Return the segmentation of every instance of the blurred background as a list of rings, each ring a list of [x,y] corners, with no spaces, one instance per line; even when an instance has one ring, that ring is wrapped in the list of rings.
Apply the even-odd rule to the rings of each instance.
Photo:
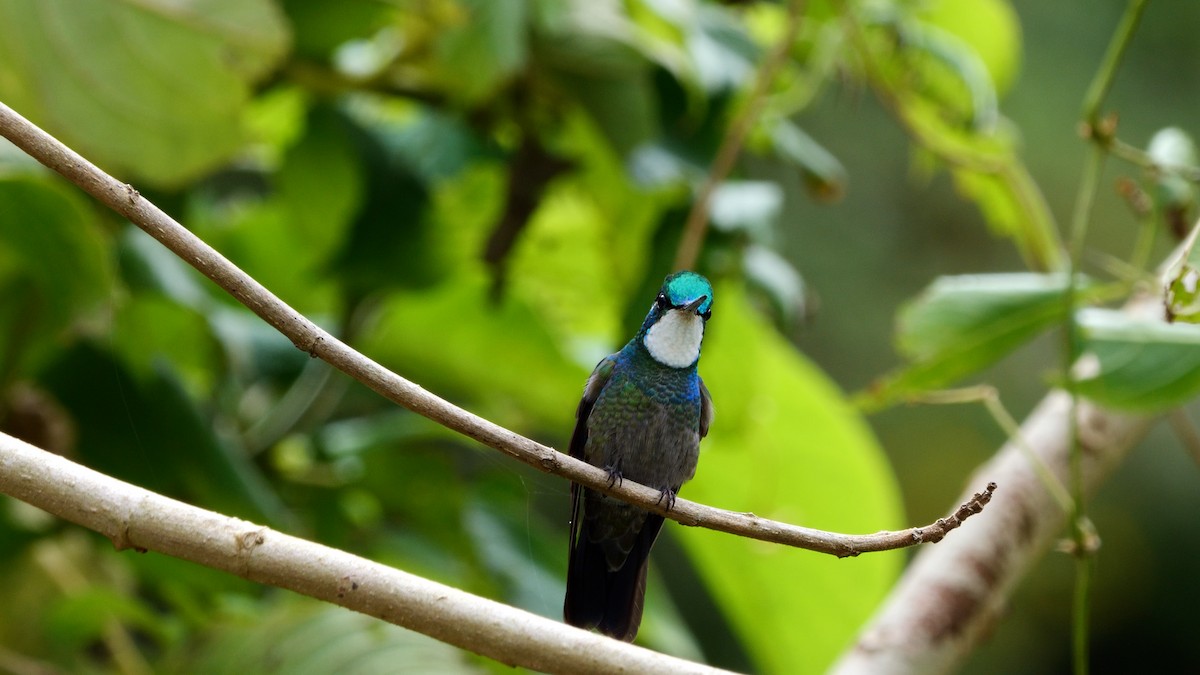
[[[803,125],[845,163],[850,179],[846,198],[832,207],[794,198],[794,227],[786,237],[785,250],[821,298],[819,314],[800,333],[795,342],[847,391],[858,391],[898,362],[890,345],[896,308],[916,295],[937,275],[1023,269],[1015,249],[989,233],[978,208],[958,197],[945,174],[926,181],[914,176],[910,141],[867,93],[841,90],[802,116]],[[1127,672],[1153,660],[1165,666],[1194,662],[1198,654],[1188,643],[1197,621],[1181,613],[1200,593],[1194,580],[1200,483],[1196,462],[1165,423],[1160,423],[1101,490],[1090,508],[1104,543],[1097,566],[1093,621],[1093,672]],[[1022,155],[1061,225],[1068,223],[1087,148],[1077,132],[1084,94],[1126,4],[1121,2],[1015,2],[1010,4],[1020,22],[1022,50],[1019,74],[1000,106],[1020,131]],[[910,522],[923,522],[940,515],[964,488],[963,479],[1002,444],[1005,436],[980,406],[901,406],[868,418],[897,473]],[[1165,125],[1196,132],[1193,112],[1200,103],[1200,53],[1187,35],[1200,19],[1200,8],[1186,3],[1151,3],[1122,63],[1105,110],[1119,114],[1119,136],[1142,147]],[[1052,553],[1026,577],[1006,619],[962,671],[1062,673],[1069,670],[1070,595],[1074,564],[1067,555]],[[1020,420],[1046,392],[1060,358],[1061,337],[1050,334],[1004,360],[978,378],[997,386],[1007,408]],[[1099,251],[1126,257],[1138,234],[1128,203],[1118,195],[1117,180],[1139,175],[1130,165],[1108,161],[1089,230],[1086,269],[1094,272]],[[1173,238],[1160,235],[1151,260],[1155,266],[1174,248]]]
[[[0,99],[150,198],[296,308],[385,365],[456,404],[561,449],[590,365],[631,336],[671,263],[687,209],[731,123],[745,108],[760,63],[789,25],[789,5],[771,2],[487,0],[193,3],[0,0]],[[983,406],[889,405],[867,416],[848,400],[905,363],[894,346],[896,313],[939,276],[1039,269],[1069,221],[1087,148],[1078,131],[1083,96],[1126,5],[1121,2],[998,0],[884,1],[801,3],[797,34],[731,176],[714,197],[711,231],[697,267],[715,281],[718,298],[700,369],[717,401],[717,420],[686,498],[825,529],[862,533],[930,522],[953,508],[969,474],[1005,441]],[[567,486],[391,405],[303,354],[147,237],[0,141],[0,429],[146,488],[353,552],[545,615],[558,617],[565,571]],[[162,556],[114,552],[107,540],[0,497],[0,672],[470,672],[502,668],[404,630]],[[656,551],[642,644],[749,673],[821,672],[848,643],[888,589],[910,554],[888,553],[844,561],[669,525]],[[1170,670],[1196,661],[1200,485],[1196,462],[1166,424],[1158,425],[1089,506],[1103,543],[1094,580],[1092,671]],[[1200,96],[1199,5],[1151,2],[1103,108],[1119,115],[1118,137],[1139,149],[1168,125],[1193,134]],[[962,670],[979,673],[1068,671],[1073,559],[1053,552],[1031,570],[999,627]],[[1140,219],[1116,190],[1123,177],[1161,200],[1145,170],[1109,160],[1089,226],[1085,270],[1104,279],[1136,248]],[[993,384],[1018,420],[1044,395],[1061,364],[1061,336],[1052,329],[967,381]],[[1014,197],[929,149],[941,139],[1031,175],[1047,210],[1010,215]],[[1167,225],[1157,223],[1151,268],[1176,245]]]

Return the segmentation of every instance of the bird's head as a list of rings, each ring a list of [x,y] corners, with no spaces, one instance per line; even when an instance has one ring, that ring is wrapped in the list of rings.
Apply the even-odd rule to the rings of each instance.
[[[698,360],[706,321],[710,318],[713,302],[713,289],[708,280],[701,275],[688,271],[679,271],[667,277],[648,314],[642,328],[642,342],[656,361],[668,366],[679,368],[691,366]]]

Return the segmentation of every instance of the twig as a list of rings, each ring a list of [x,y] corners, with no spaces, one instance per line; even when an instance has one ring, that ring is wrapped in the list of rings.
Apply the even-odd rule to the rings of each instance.
[[[1120,63],[1144,12],[1148,0],[1131,0],[1128,4],[1125,12],[1106,51],[1100,66],[1085,95],[1082,110],[1083,121],[1094,131],[1101,127],[1101,107],[1114,81],[1117,68]],[[1103,143],[1107,139],[1102,136],[1092,136]]]
[[[1064,513],[1071,513],[1074,509],[1074,503],[1067,489],[1054,475],[1021,435],[1020,425],[1003,404],[995,387],[988,385],[980,385],[961,389],[921,392],[912,397],[913,402],[936,404],[957,404],[973,402],[981,402],[989,414],[1006,435],[1009,442],[1021,450],[1030,463],[1045,488],[1054,498]]]
[[[804,0],[791,0],[788,5],[786,23],[784,32],[760,66],[748,100],[725,134],[709,172],[700,188],[688,214],[674,263],[674,270],[689,269],[695,267],[708,227],[709,208],[713,192],[730,173],[748,134],[759,117],[766,103],[768,91],[797,37]]]
[[[99,473],[0,432],[0,491],[65,519],[101,533],[119,549],[152,550],[237,575],[246,579],[290,590],[388,621],[511,665],[547,672],[578,673],[619,673],[642,672],[719,673],[718,669],[661,654],[591,633],[334,549],[179,502]]]
[[[874,55],[851,3],[841,2],[836,5],[845,25],[849,42],[860,54],[866,79],[884,106],[891,111],[904,129],[920,146],[951,166],[995,177],[1007,187],[1019,204],[1022,214],[1017,223],[1021,235],[1013,237],[1022,255],[1031,267],[1043,271],[1059,270],[1062,266],[1062,252],[1053,215],[1042,193],[1024,165],[995,150],[976,147],[950,134],[940,132],[913,114],[912,93],[893,87]],[[1036,242],[1030,246],[1022,242]],[[1011,154],[1012,150],[1002,151]]]
[[[668,508],[659,491],[630,481],[610,482],[608,472],[545,446],[445,401],[354,350],[300,314],[141,195],[131,185],[122,184],[0,102],[0,133],[34,158],[59,173],[135,224],[221,287],[310,356],[324,360],[391,401],[547,473],[557,475],[690,526],[697,526],[842,557],[909,546],[930,541],[930,532],[945,534],[951,527],[940,530],[935,526],[865,535],[833,533],[760,518],[750,513],[739,513],[702,505],[680,498]]]
[[[1091,585],[1095,532],[1087,526],[1087,507],[1084,483],[1084,451],[1078,427],[1080,400],[1074,390],[1075,364],[1080,355],[1079,328],[1075,318],[1078,305],[1078,282],[1083,249],[1095,201],[1097,185],[1108,151],[1108,146],[1115,133],[1115,118],[1101,119],[1101,108],[1115,78],[1116,71],[1144,12],[1147,0],[1130,0],[1120,24],[1113,36],[1100,67],[1088,88],[1082,107],[1082,124],[1093,145],[1084,165],[1072,217],[1068,248],[1068,286],[1064,295],[1065,309],[1063,377],[1071,396],[1071,408],[1068,415],[1070,484],[1074,505],[1071,526],[1076,572],[1072,604],[1072,667],[1075,675],[1086,675],[1089,671]]]

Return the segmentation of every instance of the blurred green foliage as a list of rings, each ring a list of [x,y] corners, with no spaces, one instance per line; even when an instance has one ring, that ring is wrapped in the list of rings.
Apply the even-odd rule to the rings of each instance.
[[[743,109],[762,56],[784,32],[785,5],[694,0],[424,0],[417,2],[286,0],[138,1],[0,0],[0,99],[140,190],[297,309],[390,368],[444,397],[517,431],[563,448],[586,373],[634,331],[671,261],[685,215],[731,120]],[[718,285],[702,369],[718,411],[688,498],[824,529],[863,533],[906,524],[897,479],[922,521],[931,496],[943,510],[962,482],[959,474],[895,474],[867,425],[821,368],[849,387],[864,367],[880,373],[897,292],[945,274],[899,313],[898,352],[909,361],[868,393],[875,407],[976,376],[1065,320],[1061,247],[1053,210],[1060,189],[1046,193],[1023,162],[1023,125],[1002,115],[1001,98],[1019,88],[1023,30],[1008,0],[825,0],[803,3],[797,40],[769,94],[736,173],[713,193],[711,235],[697,267]],[[560,614],[566,548],[567,486],[391,405],[304,354],[140,231],[88,202],[73,188],[0,144],[0,428],[110,474],[188,502],[265,523],[554,618]],[[0,667],[16,664],[67,672],[300,672],[462,672],[496,667],[412,633],[155,554],[120,553],[19,503],[0,497]],[[820,672],[844,648],[895,579],[904,556],[884,553],[843,561],[702,530],[667,526],[640,640],[650,647],[731,668],[774,673]],[[887,280],[918,240],[916,228],[887,230],[894,214],[880,212],[795,253],[820,225],[854,180],[866,179],[850,210],[922,189],[895,179],[904,167],[937,187],[947,174],[980,223],[1012,245],[981,240],[1018,274],[962,277],[994,262],[965,252],[958,266],[927,265],[898,285]],[[1195,395],[1194,337],[1187,327],[1147,328],[1113,314],[1083,314],[1083,335],[1101,367],[1081,390],[1107,402],[1155,409]],[[1192,167],[1155,160],[1142,168],[1148,228],[1190,217]],[[833,104],[869,87],[912,142],[882,153],[877,126],[850,142]],[[787,343],[811,318],[820,296],[837,298],[814,337],[820,368]],[[862,236],[895,245],[884,255],[830,253]]]

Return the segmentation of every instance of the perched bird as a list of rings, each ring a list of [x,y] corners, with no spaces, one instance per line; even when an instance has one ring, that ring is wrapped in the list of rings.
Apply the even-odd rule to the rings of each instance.
[[[695,272],[681,271],[667,277],[638,333],[624,348],[600,361],[587,382],[570,444],[570,455],[606,470],[614,483],[626,478],[660,490],[670,509],[682,484],[695,474],[700,439],[706,435],[713,416],[711,397],[696,370],[706,323],[711,315],[714,293],[708,280]],[[572,483],[571,535],[564,617],[568,624],[593,629],[620,640],[633,641],[641,621],[649,553],[663,525],[663,517]]]

